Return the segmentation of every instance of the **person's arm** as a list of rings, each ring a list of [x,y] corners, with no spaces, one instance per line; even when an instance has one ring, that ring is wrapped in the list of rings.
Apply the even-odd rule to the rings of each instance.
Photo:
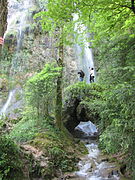
[[[1,36],[0,38],[0,45],[3,45],[4,44],[4,40]]]

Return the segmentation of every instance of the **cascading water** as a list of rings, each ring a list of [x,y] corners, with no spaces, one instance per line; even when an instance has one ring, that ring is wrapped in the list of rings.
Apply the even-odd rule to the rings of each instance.
[[[30,16],[30,12],[32,8],[33,8],[35,4],[34,5],[34,0],[23,0],[19,1],[15,0],[11,0],[10,2],[9,0],[9,4],[8,11],[9,9],[8,17],[8,21],[7,30],[5,34],[5,39],[7,34],[12,34],[13,31],[13,36],[16,36],[17,42],[16,47],[16,51],[12,60],[11,73],[12,74],[14,74],[15,71],[20,72],[18,71],[22,71],[21,66],[22,57],[21,59],[22,54],[20,52],[21,49],[23,44],[24,36],[25,31],[29,29],[31,19]]]
[[[94,60],[92,50],[92,48],[90,48],[90,44],[87,40],[88,38],[88,34],[84,33],[86,34],[82,33],[86,30],[86,27],[85,26],[81,24],[81,25],[78,23],[75,24],[75,29],[73,30],[79,34],[81,34],[81,36],[79,40],[83,46],[82,48],[80,45],[76,44],[75,47],[76,54],[77,58],[78,70],[82,70],[81,69],[85,72],[85,79],[88,84],[90,81],[90,71],[89,67],[92,68],[94,68]],[[78,20],[78,15],[76,14],[74,14],[74,21]]]
[[[10,72],[10,76],[12,76],[13,75],[15,71],[21,71],[21,66],[20,64],[21,58],[19,55],[22,45],[24,37],[24,33],[27,27],[29,27],[29,13],[30,9],[34,6],[34,0],[23,0],[18,2],[17,0],[10,0],[8,6],[8,21],[7,30],[5,33],[4,37],[6,38],[6,36],[12,32],[16,33],[17,42],[15,55],[12,60],[12,63]],[[15,89],[10,91],[6,102],[0,111],[0,116],[6,115],[8,108],[12,102],[13,97],[15,96],[15,93],[17,89],[16,87]],[[21,94],[23,93],[21,92],[20,92]]]
[[[16,118],[18,115],[18,113],[17,113],[19,109],[21,109],[23,106],[23,93],[22,88],[18,86],[19,87],[17,87],[9,92],[7,100],[3,106],[0,110],[0,118],[3,117],[8,116],[8,118]]]
[[[11,102],[12,97],[14,96],[15,90],[13,90],[9,92],[8,98],[6,102],[0,111],[0,116],[5,115],[6,112],[8,107],[9,107],[9,106]]]
[[[79,138],[81,137],[85,143],[88,151],[88,155],[81,160],[78,165],[79,171],[75,172],[76,176],[75,179],[82,180],[119,180],[120,178],[119,173],[115,164],[107,162],[105,159],[101,159],[101,153],[99,149],[98,148],[98,144],[95,139],[98,135],[98,131],[95,125],[89,121],[90,122],[81,122],[75,129],[76,134],[75,135]],[[75,31],[82,36],[80,37],[79,41],[83,44],[82,48],[78,43],[75,47],[76,52],[77,56],[78,69],[84,71],[85,73],[85,79],[87,83],[90,83],[90,71],[89,67],[95,69],[94,66],[94,61],[93,57],[92,48],[90,48],[90,43],[86,41],[88,40],[88,35],[83,33],[86,29],[86,27],[80,23],[78,21],[75,25]],[[78,16],[76,13],[74,16],[74,20],[76,21],[78,20]],[[79,137],[78,134],[79,130],[80,131],[80,137]]]
[[[84,133],[84,137],[87,137],[87,139],[83,138],[83,142],[85,142],[87,150],[88,150],[88,155],[87,155],[84,157],[82,159],[78,164],[79,171],[78,171],[75,173],[77,177],[74,179],[91,180],[119,180],[120,178],[119,173],[115,164],[113,163],[109,163],[106,158],[101,157],[101,153],[99,149],[98,150],[98,145],[96,141],[97,140],[92,140],[91,138],[96,132],[96,135],[98,131],[95,125],[89,121],[90,122],[81,122],[75,129],[79,130]]]

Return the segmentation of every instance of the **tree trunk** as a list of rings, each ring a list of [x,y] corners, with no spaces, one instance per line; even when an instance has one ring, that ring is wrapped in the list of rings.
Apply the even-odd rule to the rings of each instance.
[[[7,0],[0,0],[0,37],[3,37],[7,27],[7,19],[8,9],[7,8],[8,4]],[[2,46],[1,44],[0,47],[0,55],[1,57]]]
[[[59,129],[62,129],[62,71],[61,74],[57,79],[57,88],[56,92],[57,90],[56,95],[56,107],[55,112],[56,124]]]
[[[59,59],[57,61],[58,66],[62,68],[62,69],[58,78],[57,77],[57,82],[56,97],[56,105],[55,112],[56,124],[59,129],[62,129],[63,128],[62,117],[62,85],[63,71],[63,67],[64,55],[63,40],[61,36],[59,46]],[[61,34],[62,36],[62,31]]]

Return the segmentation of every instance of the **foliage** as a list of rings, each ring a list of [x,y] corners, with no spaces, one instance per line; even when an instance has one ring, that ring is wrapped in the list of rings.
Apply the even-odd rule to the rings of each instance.
[[[134,171],[134,159],[135,161],[134,150],[135,145],[134,142],[135,127],[134,120],[135,113],[134,100],[135,95],[134,92],[134,82],[135,84],[134,75],[135,68],[134,63],[134,51],[135,45],[133,37],[129,37],[127,32],[127,34],[121,34],[120,38],[108,40],[107,38],[101,39],[95,54],[98,61],[98,65],[100,68],[98,73],[99,77],[98,81],[100,82],[101,86],[105,87],[100,104],[99,112],[101,120],[100,127],[102,131],[102,135],[100,137],[100,147],[108,153],[117,153],[121,152],[126,154],[126,158],[122,160],[127,164],[129,169]]]
[[[79,147],[81,147],[81,154],[84,150],[84,146],[80,145],[79,146],[74,143],[72,138],[68,136],[65,132],[60,131],[56,128],[53,116],[54,116],[54,112],[56,95],[56,82],[57,78],[60,74],[61,68],[59,68],[54,64],[46,64],[45,68],[39,73],[38,73],[27,81],[26,86],[26,99],[27,101],[26,106],[22,115],[23,117],[21,121],[15,125],[10,135],[12,138],[18,142],[24,142],[29,141],[32,145],[37,147],[39,149],[43,150],[45,156],[49,158],[49,168],[47,167],[43,168],[39,168],[39,173],[42,177],[46,178],[51,178],[59,172],[65,172],[74,170],[77,159],[77,154],[80,150]]]
[[[42,172],[42,176],[45,178],[49,176],[50,176],[50,179],[58,173],[65,172],[70,172],[74,170],[77,162],[78,161],[77,156],[78,153],[85,153],[84,145],[83,147],[80,143],[79,146],[75,143],[74,143],[73,139],[71,139],[64,133],[53,127],[52,129],[43,133],[38,133],[32,143],[32,145],[33,145],[43,150],[43,151],[48,158],[49,163],[49,167],[43,171]]]
[[[4,180],[9,179],[18,179],[18,178],[22,172],[22,164],[20,160],[19,150],[16,144],[8,137],[1,135],[0,138],[0,178]]]
[[[46,10],[37,14],[34,18],[41,17],[40,21],[44,30],[56,36],[60,46],[62,43],[70,44],[71,40],[75,33],[74,26],[78,22],[77,28],[82,30],[82,33],[91,31],[90,39],[93,39],[93,33],[94,35],[94,39],[93,41],[96,48],[95,52],[96,56],[97,64],[99,68],[99,81],[101,85],[97,85],[94,83],[90,86],[84,83],[80,83],[68,88],[68,97],[65,101],[65,104],[70,99],[78,98],[81,102],[83,104],[93,111],[97,112],[100,116],[100,127],[102,131],[102,134],[100,138],[100,145],[107,153],[115,153],[119,151],[124,152],[131,157],[128,159],[129,167],[133,169],[134,153],[134,130],[134,98],[134,52],[135,47],[134,40],[134,33],[135,25],[134,20],[135,10],[134,1],[120,0],[93,0],[89,1],[85,0],[49,0],[45,5]],[[54,114],[55,101],[56,97],[56,77],[59,77],[61,69],[48,64],[44,70],[29,80],[26,86],[27,102],[27,107],[25,112],[23,121],[15,127],[21,130],[20,134],[27,133],[31,129],[32,134],[29,134],[28,139],[31,139],[37,131],[37,126],[39,127],[49,119],[45,118]],[[57,146],[52,146],[48,145],[52,148],[48,150],[49,154],[54,160],[52,163],[52,167],[59,166],[55,162],[60,153],[62,153],[62,158],[66,156],[61,147]],[[73,22],[73,17],[76,12],[78,15],[78,19]],[[82,24],[86,26],[85,31],[82,25]],[[24,139],[26,140],[26,136],[24,135]],[[51,123],[53,126],[53,119]]]
[[[122,30],[123,34],[129,34],[129,37],[134,37],[134,30],[135,26],[133,22],[135,13],[134,2],[130,1],[122,0],[124,1],[118,0],[112,0],[114,1],[106,0],[92,0],[89,2],[86,0],[73,0],[75,1],[70,0],[66,1],[67,0],[49,0],[47,4],[45,0],[45,11],[42,11],[35,16],[35,18],[40,17],[41,17],[40,21],[42,25],[43,29],[51,33],[55,33],[57,29],[63,28],[63,35],[62,33],[64,43],[69,42],[69,43],[74,42],[69,38],[74,36],[75,39],[78,40],[80,39],[78,33],[77,35],[77,31],[79,31],[79,34],[86,32],[90,33],[89,32],[91,29],[91,33],[94,34],[94,39],[95,45],[98,45],[98,43],[102,37],[108,37],[108,39],[112,38],[113,39],[120,35]],[[74,14],[78,15],[78,19],[74,19]],[[93,40],[93,35],[89,37]],[[81,25],[84,25],[88,28],[85,28]]]
[[[0,73],[3,74],[7,74],[8,76],[11,65],[12,55],[10,54],[9,53],[7,49],[5,49],[7,48],[3,49],[2,54],[0,60],[1,72]]]
[[[39,132],[45,131],[49,129],[50,130],[52,126],[50,126],[54,124],[54,119],[50,117],[38,118],[37,120],[37,116],[36,113],[32,110],[34,109],[27,108],[23,114],[22,112],[23,118],[23,119],[15,125],[13,129],[10,134],[11,138],[18,142],[24,142],[32,140],[36,135]]]
[[[98,110],[100,107],[99,100],[102,99],[101,95],[104,89],[103,87],[96,83],[88,84],[84,82],[79,82],[66,88],[64,95],[65,97],[64,101],[64,105],[63,110],[64,108],[63,114],[63,118],[66,125],[68,126],[69,122],[68,122],[69,120],[71,125],[70,124],[68,128],[72,129],[71,128],[70,125],[73,129],[74,128],[80,120],[78,119],[85,121],[89,120],[98,125],[100,121],[99,118],[99,110]]]
[[[61,38],[64,44],[68,44],[72,43],[69,41],[69,37],[70,38],[72,38],[73,34],[72,32],[74,32],[73,26],[74,22],[72,21],[73,17],[73,15],[72,17],[74,3],[70,1],[62,0],[49,0],[47,4],[45,2],[45,11],[42,11],[35,15],[35,18],[41,17],[40,21],[42,25],[43,30],[47,31],[52,37],[52,35],[54,36],[55,35],[59,41],[58,40],[58,44]]]
[[[100,85],[95,83],[89,84],[88,84],[84,82],[79,82],[75,84],[67,87],[65,90],[65,92],[66,96],[65,101],[67,101],[66,98],[69,99],[67,98],[72,98],[76,97],[80,99],[82,98],[83,99],[87,98],[87,95],[91,100],[91,98],[93,99],[97,97],[98,97],[98,92],[102,92],[102,88],[103,89]]]
[[[105,103],[102,104],[100,111],[100,115],[102,120],[101,125],[103,133],[100,137],[100,145],[106,152],[110,153],[116,153],[120,151],[125,153],[130,154],[130,158],[126,161],[129,163],[133,161],[134,156],[133,151],[134,153],[134,143],[135,125],[134,118],[135,114],[134,95],[134,90],[133,86],[128,84],[129,83],[123,83],[125,84],[120,84],[110,90],[106,91]],[[133,163],[131,166],[132,167]]]
[[[74,8],[76,9],[79,16],[79,21],[83,24],[85,24],[87,28],[85,29],[89,34],[89,30],[91,30],[91,33],[94,34],[94,41],[93,39],[93,35],[89,38],[91,39],[95,42],[95,46],[98,46],[98,42],[99,43],[101,38],[103,37],[107,37],[109,39],[113,39],[122,34],[129,34],[129,37],[134,37],[134,30],[135,26],[133,22],[134,22],[135,8],[132,6],[135,6],[133,1],[132,5],[132,1],[120,0],[111,0],[113,1],[107,0],[92,0],[88,2],[87,0],[75,0],[74,3]]]
[[[45,68],[39,73],[37,74],[29,80],[28,81],[26,85],[26,98],[28,105],[30,105],[33,109],[36,114],[37,112],[37,116],[40,117],[48,116],[50,114],[54,112],[55,102],[56,96],[55,98],[56,90],[56,82],[57,78],[60,74],[61,68],[57,67],[53,64],[46,64]]]
[[[46,64],[45,68],[39,73],[38,73],[27,81],[25,90],[26,94],[26,104],[24,112],[22,114],[23,118],[20,122],[16,124],[12,132],[11,131],[11,136],[18,141],[26,141],[34,138],[35,134],[39,131],[45,129],[49,127],[49,124],[54,124],[54,119],[50,116],[54,116],[56,95],[55,96],[56,88],[56,82],[57,78],[60,74],[61,68],[57,68],[55,64]]]

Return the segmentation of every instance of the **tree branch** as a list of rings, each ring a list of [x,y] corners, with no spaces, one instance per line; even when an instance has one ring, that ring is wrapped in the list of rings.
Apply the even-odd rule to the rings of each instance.
[[[133,0],[131,0],[131,8],[135,15],[135,1]]]
[[[133,11],[134,15],[135,13],[135,0],[131,0],[131,6],[123,5],[119,5],[120,7],[124,7],[129,9]]]

